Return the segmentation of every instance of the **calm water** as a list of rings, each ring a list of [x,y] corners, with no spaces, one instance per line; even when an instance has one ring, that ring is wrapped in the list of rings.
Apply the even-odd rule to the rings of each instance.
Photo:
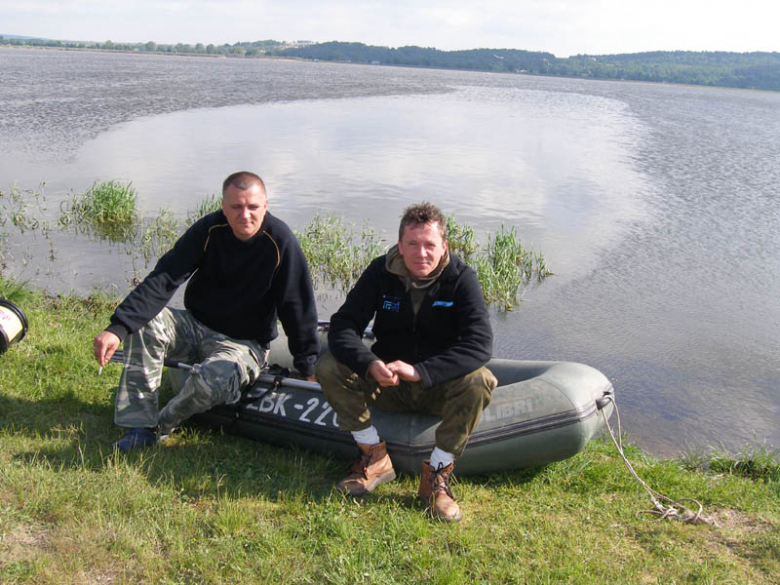
[[[218,192],[222,178],[241,167],[259,172],[268,182],[271,209],[299,229],[318,212],[334,211],[359,224],[365,219],[392,241],[400,213],[407,204],[427,198],[484,234],[503,225],[515,227],[526,243],[542,250],[556,276],[527,291],[519,311],[494,315],[495,353],[501,357],[585,361],[606,373],[617,387],[623,422],[633,440],[659,455],[673,455],[689,447],[723,446],[736,451],[747,443],[779,446],[780,374],[780,281],[780,94],[698,88],[329,64],[15,50],[0,50],[0,188],[34,189],[44,180],[46,198],[35,213],[55,223],[60,201],[102,179],[132,180],[148,218],[167,207],[182,219],[205,196]],[[5,225],[7,273],[53,291],[88,292],[97,286],[126,292],[130,278],[148,269],[128,250],[53,230],[48,238]],[[338,305],[340,298],[323,294],[319,311],[326,318]]]

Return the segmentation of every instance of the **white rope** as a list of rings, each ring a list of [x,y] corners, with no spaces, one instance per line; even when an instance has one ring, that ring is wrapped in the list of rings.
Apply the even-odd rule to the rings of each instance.
[[[617,439],[610,425],[605,413],[606,407],[601,409],[601,413],[610,436],[617,450],[630,473],[641,486],[646,490],[653,504],[653,509],[637,511],[637,515],[648,514],[658,516],[660,520],[667,519],[672,519],[694,524],[707,524],[719,527],[715,519],[702,515],[703,507],[701,503],[692,498],[683,498],[674,500],[650,488],[637,474],[625,455],[622,445],[622,431],[618,407],[612,395],[606,396],[612,403],[615,410],[617,425]],[[698,509],[695,513],[681,502],[690,502],[697,505]],[[669,503],[666,506],[662,501]]]

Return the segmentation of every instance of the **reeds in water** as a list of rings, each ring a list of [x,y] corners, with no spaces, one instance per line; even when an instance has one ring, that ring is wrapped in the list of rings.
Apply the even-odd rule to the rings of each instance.
[[[115,242],[125,241],[133,234],[139,219],[137,208],[137,194],[131,183],[124,183],[114,180],[96,183],[82,195],[74,195],[69,203],[62,206],[60,220],[63,225],[76,224],[82,226],[87,225],[99,235]]]
[[[307,259],[315,286],[323,281],[332,288],[338,288],[345,292],[351,288],[371,260],[382,253],[382,240],[375,231],[364,224],[359,233],[353,224],[345,224],[343,218],[331,215],[322,216],[317,214],[304,230],[296,235]]]
[[[515,230],[502,228],[496,235],[488,234],[487,246],[483,249],[479,246],[474,229],[467,224],[459,224],[452,218],[448,218],[447,231],[449,249],[475,269],[487,303],[503,311],[512,310],[518,303],[522,292],[533,282],[539,282],[551,274],[542,253],[525,248]],[[329,215],[317,215],[302,232],[296,234],[309,264],[315,286],[321,282],[345,292],[351,288],[373,258],[383,253],[386,246],[374,230],[364,224],[360,231],[340,217]]]

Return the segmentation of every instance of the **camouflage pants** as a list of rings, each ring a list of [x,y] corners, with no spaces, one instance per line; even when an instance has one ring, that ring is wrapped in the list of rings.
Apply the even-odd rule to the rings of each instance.
[[[266,365],[268,350],[255,341],[234,339],[210,329],[195,319],[188,311],[166,308],[139,331],[126,337],[124,343],[124,367],[117,390],[115,410],[115,423],[122,427],[158,427],[162,433],[167,432],[194,414],[206,411],[219,404],[239,401],[242,388],[253,383]],[[191,373],[179,393],[169,401],[163,409],[159,410],[158,395],[164,359],[190,364],[200,364]]]
[[[328,351],[319,357],[315,370],[315,375],[330,406],[338,413],[339,429],[346,431],[360,431],[372,425],[368,405],[390,412],[423,412],[443,418],[436,431],[436,446],[458,457],[463,451],[472,432],[480,420],[483,409],[490,403],[492,390],[497,386],[497,380],[487,368],[483,367],[468,374],[433,387],[425,388],[418,382],[402,382],[397,387],[380,387],[372,377],[363,379],[333,357]]]

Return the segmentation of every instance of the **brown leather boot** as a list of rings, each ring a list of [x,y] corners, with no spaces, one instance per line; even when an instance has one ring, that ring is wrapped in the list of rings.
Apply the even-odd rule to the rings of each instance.
[[[449,487],[449,480],[454,468],[454,462],[443,468],[434,469],[428,460],[423,462],[421,479],[418,496],[425,505],[429,507],[433,515],[447,522],[456,522],[462,520],[462,514]]]
[[[375,445],[357,444],[362,454],[361,458],[355,461],[350,470],[350,475],[338,484],[338,488],[355,496],[364,495],[373,491],[377,486],[395,479],[396,475],[386,449],[386,443],[383,441]]]

